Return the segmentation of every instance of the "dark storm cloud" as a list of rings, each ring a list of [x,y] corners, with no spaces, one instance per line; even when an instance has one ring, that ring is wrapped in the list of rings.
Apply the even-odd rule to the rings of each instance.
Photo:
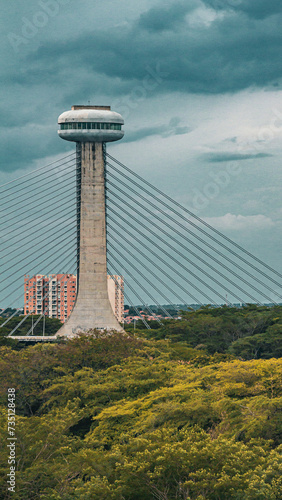
[[[257,19],[263,19],[274,14],[282,12],[282,5],[281,0],[204,0],[205,4],[215,9],[224,10],[233,10],[238,12],[242,12],[246,14],[250,17]]]
[[[53,155],[59,154],[70,149],[68,145],[59,140],[57,133],[56,122],[54,127],[45,127],[35,126],[25,127],[24,132],[21,128],[13,129],[0,130],[1,136],[1,151],[0,170],[9,172],[30,166],[31,161]]]
[[[145,29],[149,31],[161,31],[175,29],[180,25],[184,23],[184,17],[187,13],[195,8],[198,2],[193,0],[188,5],[187,1],[184,3],[175,3],[171,5],[167,6],[157,7],[151,9],[147,12],[141,15],[137,24],[140,28]]]
[[[202,16],[202,22],[195,23],[187,21],[178,24],[184,11],[183,3],[179,3],[179,13],[176,4],[169,8],[174,12],[170,19],[168,7],[150,9],[146,14],[142,14],[133,26],[112,29],[110,37],[109,32],[102,29],[76,36],[65,42],[47,43],[37,51],[28,65],[30,69],[21,77],[26,84],[31,84],[35,77],[34,72],[42,70],[47,80],[54,77],[57,82],[60,78],[79,78],[80,72],[87,70],[90,75],[103,75],[113,80],[112,93],[120,94],[122,83],[131,83],[132,87],[146,75],[148,67],[153,68],[158,64],[164,75],[154,92],[161,93],[165,91],[180,91],[196,93],[219,93],[234,92],[250,87],[261,87],[269,85],[279,85],[282,72],[281,47],[282,43],[281,22],[282,18],[279,14],[262,20],[250,20],[240,12],[233,10],[208,22],[205,19],[205,12],[198,12],[198,16]],[[56,76],[48,71],[55,67]],[[170,28],[164,32],[165,27]]]
[[[88,23],[88,30],[76,23],[76,8],[74,8],[72,21],[59,37],[53,36],[52,27],[53,18],[49,20],[50,36],[40,39],[40,33],[19,47],[19,53],[14,53],[11,46],[3,52],[2,75],[3,98],[0,108],[1,113],[5,118],[1,135],[3,158],[1,169],[8,170],[25,165],[32,160],[62,149],[63,145],[56,137],[56,120],[58,111],[76,102],[86,102],[91,97],[109,96],[112,106],[123,114],[134,111],[147,98],[177,91],[186,93],[211,94],[233,93],[249,87],[268,88],[279,85],[282,72],[281,47],[282,43],[281,18],[282,2],[255,0],[227,0],[181,1],[157,3],[128,22],[105,28],[95,20],[94,24]],[[187,133],[187,128],[177,124],[170,131],[149,125],[125,140],[132,141],[142,136]],[[15,163],[11,160],[10,152],[15,137],[17,141],[19,154]],[[46,133],[42,126],[42,110],[44,110],[44,126],[52,130],[52,144],[46,144]],[[7,32],[12,31],[21,34],[19,22],[17,27],[7,27]],[[26,129],[26,124],[33,124],[35,128],[33,133]],[[33,19],[33,10],[24,14],[29,20]],[[88,16],[95,16],[95,5]],[[204,3],[210,10],[204,9]]]
[[[187,126],[182,126],[180,123],[180,118],[174,116],[167,125],[163,125],[152,127],[145,127],[132,132],[127,132],[124,137],[123,142],[135,142],[143,139],[148,137],[158,135],[164,138],[176,135],[182,135],[190,132],[193,130]]]
[[[217,153],[207,153],[202,155],[202,157],[206,162],[211,163],[225,162],[234,161],[239,161],[253,159],[257,159],[270,157],[274,156],[272,154],[262,153],[256,153],[252,154],[252,153],[247,154],[233,153],[223,152],[219,152]]]

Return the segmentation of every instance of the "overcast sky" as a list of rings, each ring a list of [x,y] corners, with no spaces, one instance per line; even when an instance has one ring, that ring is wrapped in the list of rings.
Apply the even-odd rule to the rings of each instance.
[[[25,172],[47,163],[73,149],[73,145],[60,140],[57,135],[57,116],[74,104],[108,104],[125,117],[125,135],[122,141],[107,148],[109,152],[187,207],[267,262],[281,271],[281,233],[282,211],[281,207],[282,99],[281,82],[282,0],[187,0],[183,1],[135,0],[40,0],[13,0],[9,2],[2,0],[1,53],[2,90],[1,95],[1,156],[0,185]]]

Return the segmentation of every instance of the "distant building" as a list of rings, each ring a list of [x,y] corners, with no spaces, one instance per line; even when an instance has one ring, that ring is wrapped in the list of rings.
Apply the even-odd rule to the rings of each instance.
[[[54,274],[50,275],[37,275],[30,278],[27,274],[25,277],[24,282],[24,314],[26,315],[30,313],[35,314],[41,314],[45,313],[49,318],[57,318],[64,323],[68,318],[73,308],[76,297],[76,275],[68,274]]]
[[[124,322],[124,281],[122,276],[114,275],[108,275],[107,277],[108,293],[111,306],[116,317],[119,322],[122,323]]]
[[[22,308],[13,308],[7,307],[9,308],[0,308],[0,317],[7,318],[13,315],[13,317],[17,317],[23,315],[24,311],[24,309]]]
[[[50,275],[37,275],[30,278],[28,274],[24,276],[24,314],[44,314],[51,318],[58,318],[63,323],[68,319],[75,304],[77,287],[77,279],[76,275],[68,274],[54,274]],[[108,276],[108,289],[109,299],[114,313],[119,322],[123,322],[124,312],[123,278],[120,276]]]

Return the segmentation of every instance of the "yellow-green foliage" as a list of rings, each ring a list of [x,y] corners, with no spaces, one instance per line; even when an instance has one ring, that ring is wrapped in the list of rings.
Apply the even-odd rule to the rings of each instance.
[[[60,345],[40,345],[17,352],[6,347],[2,347],[1,443],[6,440],[6,387],[10,380],[16,385],[18,406],[17,427],[17,493],[12,497],[16,500],[122,500],[173,499],[196,500],[278,500],[282,498],[281,464],[282,410],[282,359],[245,361],[208,355],[203,351],[167,341],[143,341],[118,334],[109,338],[91,339],[83,337]],[[0,458],[2,480],[0,497],[8,500],[6,480],[7,453],[4,445]]]

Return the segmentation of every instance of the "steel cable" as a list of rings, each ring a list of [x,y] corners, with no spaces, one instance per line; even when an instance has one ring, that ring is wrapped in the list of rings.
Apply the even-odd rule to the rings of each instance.
[[[171,301],[161,292],[155,286],[150,280],[145,277],[143,273],[139,270],[138,274],[158,292],[156,293],[158,293],[164,297],[166,301],[172,305],[173,305]],[[147,295],[151,298],[151,300],[155,301],[156,303],[159,307],[166,315],[171,317],[171,316],[165,308],[157,302],[151,294],[146,290]],[[122,248],[126,250],[128,254],[134,257],[136,261],[137,262],[141,263],[144,268],[148,270],[148,268],[142,264],[136,256],[133,256],[131,252],[127,249],[119,242],[118,243]],[[115,246],[108,242],[108,245],[113,249],[122,257],[124,256],[117,250]],[[137,270],[135,266],[131,264],[131,262],[126,259],[126,261],[133,269]],[[152,276],[156,277],[158,279],[156,275],[154,273],[149,270],[149,272],[151,272]],[[112,235],[111,238],[115,241],[117,241]],[[164,281],[161,283],[165,285]],[[137,282],[139,286],[141,285]]]
[[[7,272],[11,269],[15,267],[18,263],[22,262],[26,259],[27,259],[33,255],[34,255],[34,252],[32,252],[32,253],[26,256],[19,261],[16,262],[4,271],[5,272],[0,273],[0,276]],[[71,231],[76,233],[76,227],[68,229],[66,232],[65,232],[59,235],[59,237],[54,239],[52,242],[58,240],[56,239],[61,238],[67,234]],[[19,271],[14,271],[16,272],[10,275],[6,278],[4,280],[0,280],[0,284],[1,283],[12,276],[17,272]],[[37,251],[37,252],[41,250],[42,248],[46,248],[46,245],[43,245],[43,247],[39,247],[39,248]],[[41,242],[40,240],[40,245],[43,241],[47,241],[45,237]],[[11,259],[10,261],[5,262],[5,265],[12,260],[14,260],[15,259]],[[46,238],[48,239],[50,239],[50,237]],[[43,255],[42,253],[39,257],[42,255]],[[33,249],[34,251],[34,246]]]
[[[23,319],[8,335],[8,337],[12,336],[15,331],[26,321],[26,319],[32,315],[32,313],[28,313],[30,314],[25,315]],[[42,303],[46,298],[46,297],[49,293],[49,289],[46,294],[45,294],[41,300]],[[70,273],[65,273],[62,278],[60,278],[59,282],[63,280],[62,279]],[[51,278],[47,283],[48,286],[50,282],[53,278]],[[69,261],[71,262],[73,259],[73,258]],[[69,266],[69,263],[68,264]],[[28,334],[27,335],[28,337]]]
[[[4,236],[4,242],[10,241],[14,239],[16,237],[18,237],[26,233],[26,230],[23,231],[17,234],[16,233],[17,230],[15,229],[10,233],[14,232],[15,234],[15,236],[13,236],[7,239],[6,237],[8,233]],[[57,213],[61,214],[60,215],[67,210],[69,210],[69,206],[62,208],[60,206],[55,208],[58,209],[59,212],[55,212],[55,214],[53,214],[53,216],[58,214]],[[53,224],[62,218],[60,216],[60,218],[54,221],[54,220],[49,223],[44,225],[43,228],[47,227]],[[42,228],[40,226],[36,231],[32,232],[29,236],[36,234],[37,232],[42,230]],[[1,252],[2,252],[8,249],[10,247],[8,246],[1,250],[0,251]],[[77,196],[77,192],[81,191],[78,188],[78,191],[76,191],[75,196]],[[68,212],[71,213],[71,211]]]
[[[42,174],[39,176],[34,176],[36,177],[40,177],[40,179],[34,183],[32,183],[28,185],[28,189],[33,186],[39,183],[42,184],[42,182],[44,179],[45,178],[42,179]],[[57,166],[56,166],[46,172],[47,176],[47,179],[50,175],[50,172],[52,172],[52,170],[56,170],[59,167]],[[61,170],[61,172],[66,170],[70,168],[71,167],[73,167],[77,164],[75,163],[71,165],[70,165],[64,169]],[[18,195],[18,193],[24,190],[26,190],[26,186],[22,188],[17,190],[16,194]],[[1,199],[2,200],[7,198],[13,194],[14,193],[11,193],[6,196],[2,196]],[[73,159],[66,162],[59,166],[61,167],[71,162],[73,162]],[[8,188],[10,189],[4,190],[4,192],[6,192],[13,188]],[[29,180],[27,180],[22,183],[23,185],[25,182],[29,182]],[[4,204],[8,203],[10,202],[6,202]],[[0,205],[1,207],[3,204]]]
[[[14,182],[16,182],[29,175],[33,175],[35,171],[36,172],[45,169],[50,166],[74,155],[75,155],[75,152],[72,153],[67,155],[66,156],[59,159],[44,166],[27,173],[21,176],[6,183],[0,186],[0,189],[5,186]],[[36,175],[35,177],[37,177]],[[6,191],[5,189],[4,191]],[[1,191],[0,193],[1,195]]]
[[[169,242],[158,235],[158,240],[162,242],[172,250],[186,260],[188,260],[187,259],[184,254],[183,254],[170,244]],[[149,232],[155,237],[155,233],[147,226],[141,222],[123,208],[123,211],[137,223],[142,226],[145,230]],[[186,281],[196,290],[202,295],[211,303],[217,304],[210,300],[210,297],[206,295],[207,294],[196,285],[192,282],[187,279]],[[108,207],[111,211],[127,223],[127,221],[111,207]],[[182,265],[183,269],[185,269],[188,273],[193,275],[193,273],[187,268]],[[194,297],[190,294],[191,297],[198,303],[196,298]],[[166,255],[170,255],[168,253],[163,250],[162,250]],[[120,206],[114,203],[119,209],[121,207]],[[169,234],[163,231],[166,235],[171,236]],[[145,236],[143,232],[144,238]],[[176,243],[178,243],[176,239]],[[155,246],[159,246],[157,245],[155,244]]]
[[[237,248],[244,253],[269,270],[273,273],[282,278],[282,274],[281,274],[248,251],[238,244],[210,225],[205,221],[187,209],[157,188],[137,174],[123,164],[107,153],[106,154],[109,158],[119,165],[152,189],[157,192],[184,211],[214,232]],[[235,255],[241,260],[253,268],[259,273],[264,274],[263,272],[254,266],[243,258],[239,256],[228,247],[219,241],[215,239],[217,243]],[[197,226],[198,225],[194,225],[197,229],[205,233],[208,237],[213,239],[211,235]],[[182,216],[187,222],[192,223],[189,219],[185,218]],[[264,276],[270,279],[267,275]],[[170,206],[169,209],[173,210]],[[178,215],[180,213],[176,212]],[[160,201],[160,203],[164,203]]]
[[[108,227],[112,229],[117,234],[131,247],[141,254],[147,260],[157,269],[161,271],[161,273],[168,277],[171,281],[194,300],[201,305],[203,305],[199,300],[192,295],[173,278],[169,275],[161,268],[137,247],[123,235],[115,228],[113,228],[108,222]],[[185,281],[189,282],[183,275],[176,270],[161,257],[153,251],[146,245],[138,237],[134,236],[134,240],[140,243],[141,247],[146,249],[160,261],[165,264],[165,266],[169,268],[176,274]],[[107,217],[120,227],[129,235],[132,234],[110,216]],[[174,295],[181,301],[179,302],[188,306],[187,302],[181,297],[176,294]],[[158,248],[163,251],[158,245],[154,245]],[[128,224],[133,228],[135,226]],[[152,242],[150,239],[145,237],[147,239]],[[164,251],[168,256],[170,255]]]
[[[140,317],[140,318],[147,329],[151,329],[147,322],[146,321],[142,316],[136,307],[132,302],[125,292],[123,292],[124,294],[124,296],[129,303],[135,310]],[[113,271],[114,269],[117,274],[117,271],[114,265],[109,261],[108,262],[109,265],[113,265]],[[108,266],[108,274],[112,276],[114,276],[111,272],[111,271]],[[115,281],[118,286],[120,286],[116,279],[114,278]],[[123,281],[126,283],[126,280]],[[130,285],[129,288],[131,288]]]
[[[13,302],[8,305],[2,312],[2,313],[6,311],[7,309],[11,308],[14,303],[22,297],[22,294],[17,297],[17,298],[13,300]],[[62,265],[64,263],[64,259],[70,255],[70,253],[73,253],[73,249],[70,250],[72,251],[66,254],[64,253],[59,255],[64,255],[63,260],[60,261],[59,264],[55,264],[58,266]],[[21,288],[22,288],[22,285],[20,285],[6,296],[3,300],[3,302],[14,293]],[[50,263],[48,264],[52,264],[57,261],[58,257],[58,256]],[[1,325],[0,324],[0,328],[4,326],[9,320],[10,316],[7,321]],[[53,267],[52,269],[51,267],[51,271],[48,272],[47,275],[50,275],[52,272]],[[27,291],[31,291],[29,290],[33,287],[31,286],[30,286]],[[46,262],[44,261],[39,264],[38,265],[38,266]],[[36,273],[39,274],[41,273]]]
[[[150,294],[146,288],[141,285],[137,280],[130,272],[131,271],[126,270],[126,272],[131,279],[148,295],[151,299],[151,300],[155,301],[155,299]],[[108,254],[117,262],[117,264],[121,266],[121,264],[115,256],[108,250]],[[154,315],[154,314],[151,309],[147,306],[149,309],[152,315]],[[131,265],[126,258],[125,257],[125,261],[129,263]],[[139,300],[143,301],[141,300],[139,296]],[[112,246],[111,244],[110,246]],[[133,267],[132,265],[131,267]],[[124,266],[123,267],[124,269]]]
[[[188,306],[187,302],[181,297],[173,290],[157,275],[152,271],[134,255],[119,241],[112,235],[109,235],[114,241],[130,255],[145,269],[150,273],[168,290],[176,297],[180,300],[180,302]],[[161,271],[165,275],[173,282],[178,283],[174,280],[154,262],[150,259],[139,249],[117,231],[114,231],[123,238],[123,240],[127,242],[129,246],[133,248],[157,269]],[[158,293],[159,293],[167,300],[170,305],[174,305],[172,302],[155,287],[154,287]],[[185,290],[186,294],[188,292]],[[167,313],[169,311],[164,311]],[[171,314],[166,314],[169,315]]]
[[[71,200],[75,195],[75,193],[73,193],[69,196],[67,196],[57,201],[61,202],[65,202],[67,200]],[[28,224],[32,223],[43,217],[43,214],[39,215],[37,217],[30,220],[25,224]],[[55,206],[57,207],[51,209],[47,214],[44,214],[44,216],[49,216],[50,213],[58,209],[58,206]],[[2,235],[5,237],[13,232],[15,230],[13,230],[6,233]],[[13,226],[26,219],[23,219],[20,221],[10,225],[9,227]],[[69,190],[72,191],[74,190]]]
[[[179,232],[174,229],[174,231],[196,248],[206,255],[212,260],[218,263],[222,267],[223,267],[229,272],[238,278],[238,279],[246,284],[265,298],[271,302],[275,302],[270,297],[266,295],[251,283],[214,257],[190,239],[186,238],[183,234]],[[247,274],[251,274],[233,262],[223,254],[212,246],[210,245],[197,235],[195,234],[162,210],[144,197],[142,195],[131,189],[131,191],[142,199],[151,206],[167,217],[171,220],[207,246],[230,262],[235,266],[243,271]],[[198,255],[194,253],[190,249],[190,253],[196,257],[196,258],[215,271],[225,279],[234,285],[234,282],[228,278],[219,271],[215,269],[212,265],[205,261]],[[251,275],[253,279],[254,279],[266,288],[279,297],[282,298],[278,293],[257,278]],[[126,187],[129,187],[112,174],[108,174]],[[236,287],[244,293],[246,293],[245,290],[236,285]],[[256,301],[256,299],[248,293],[249,297]],[[107,181],[116,188],[115,184],[114,184],[107,180]],[[135,200],[137,204],[142,207],[142,205]],[[163,224],[165,223],[155,215]],[[118,190],[125,194],[122,190]]]
[[[2,283],[9,279],[20,271],[24,269],[27,265],[31,264],[31,262],[34,262],[34,258],[33,260],[26,263],[20,268],[7,277],[1,280],[0,279],[0,283]],[[53,252],[54,250],[54,248],[52,247],[40,254],[37,258],[44,256],[46,257],[46,256],[50,251]],[[2,292],[4,291],[17,281],[20,278],[16,278],[16,280],[12,281],[1,290]],[[58,239],[60,236],[54,240],[53,241],[59,240]],[[31,272],[32,269],[30,269],[27,273]],[[76,235],[76,230],[74,232]],[[63,242],[64,244],[66,243],[64,242]]]
[[[3,297],[2,302],[3,302],[12,294],[22,286],[20,284],[20,287],[18,287],[11,292],[4,298]],[[15,280],[3,289],[0,291],[2,292],[8,288],[13,284],[18,281],[19,278],[18,278]],[[45,263],[45,259],[38,264],[37,263],[38,268],[41,264]],[[57,261],[55,260],[59,257],[56,257],[52,262],[52,263]],[[25,273],[28,274],[33,269],[30,269],[30,270]],[[71,250],[73,253],[73,248]]]
[[[217,284],[226,291],[239,300],[239,302],[245,302],[239,296],[224,285],[215,278],[198,266],[197,264],[186,257],[186,259],[193,267],[197,269],[203,274],[213,281],[213,282]],[[182,246],[187,249],[176,240],[156,224],[135,209],[131,208],[133,210],[140,215],[146,220],[163,232],[172,239],[178,243],[178,245]],[[194,276],[198,280],[215,293],[219,297],[224,301],[227,299],[224,297],[213,288],[202,280],[199,276],[195,275],[190,269],[190,274]],[[116,194],[111,191],[107,188],[108,193],[109,192],[116,198],[130,207],[130,205]],[[140,206],[145,210],[140,203],[135,200],[129,195],[125,193],[120,189],[118,191],[125,195],[136,203]],[[155,214],[146,208],[146,212],[150,213],[153,217],[157,219],[161,222],[164,223],[161,218],[160,218]],[[172,230],[181,236],[185,239],[183,235],[167,224]],[[257,299],[253,298],[254,301],[260,303]],[[216,273],[219,274],[219,270],[216,270]],[[239,288],[235,283],[235,287],[239,289]],[[249,293],[246,294],[251,297]],[[113,200],[110,201],[114,204]]]
[[[57,192],[67,187],[72,186],[75,188],[75,185],[72,181],[71,183],[63,185],[61,185],[58,189],[54,190],[52,190],[52,196]],[[50,197],[50,193],[46,193],[45,196],[42,196],[41,193],[38,193],[40,204],[41,206],[42,202],[42,198],[43,199],[49,196]],[[4,214],[3,213],[1,217],[5,217],[19,211],[19,206],[17,209],[7,213]],[[32,204],[37,204],[38,202],[37,196],[35,195],[32,199]],[[11,220],[13,220],[13,218],[12,218],[5,221],[3,221],[0,225],[5,224]],[[71,173],[71,174],[70,178],[66,179],[68,180],[71,178],[75,179],[75,174]],[[52,198],[50,198],[44,203],[51,202],[52,202]],[[18,203],[20,204],[24,201],[22,200]],[[30,210],[31,209],[29,209],[25,211],[25,213]],[[46,188],[46,186],[45,185],[44,188],[44,192]],[[30,202],[29,205],[30,207]]]
[[[140,302],[140,304],[143,304],[147,307],[144,303],[143,300],[138,293],[127,281],[123,276],[124,282],[126,284],[127,288],[129,288],[132,292],[137,298]],[[117,274],[117,271],[115,266],[108,258],[108,261],[110,265],[115,271]],[[153,316],[154,313],[149,309]],[[139,316],[141,317],[141,315],[139,312]],[[117,263],[119,262],[115,259]],[[135,279],[132,280],[135,282]],[[149,324],[148,327],[150,330]],[[137,309],[135,306],[135,310]]]
[[[77,225],[76,218],[73,216],[68,219],[67,219],[63,222],[64,226],[64,227],[68,227],[74,224]],[[21,250],[22,252],[23,247],[27,245],[30,245],[30,241],[26,242],[28,243],[22,244],[22,242],[27,238],[29,238],[38,232],[41,229],[39,229],[33,233],[26,235],[27,236],[23,238],[22,237],[20,242],[21,246]],[[16,247],[6,254],[0,257],[3,261],[7,256],[9,256],[19,248]],[[54,225],[54,220],[53,222],[44,226],[44,235],[45,235],[55,228],[52,228],[46,231],[45,228],[51,225],[51,226]],[[40,241],[40,243],[45,240],[50,238],[50,235],[43,240]],[[2,252],[11,247],[5,247],[7,248],[1,250],[1,252]],[[59,226],[57,224],[56,229],[57,232],[59,230]],[[11,258],[10,260],[6,261],[5,264],[6,264],[12,260]],[[66,223],[67,221],[71,221],[71,223],[67,224]]]

